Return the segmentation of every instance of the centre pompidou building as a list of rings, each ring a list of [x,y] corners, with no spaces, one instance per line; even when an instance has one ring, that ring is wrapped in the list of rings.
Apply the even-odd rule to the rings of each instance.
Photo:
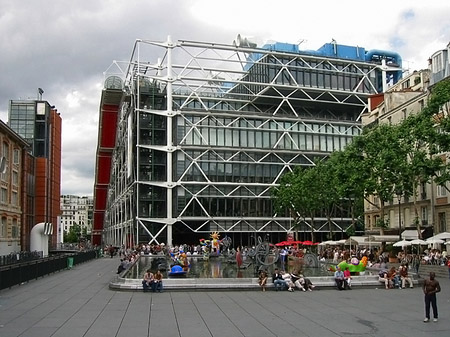
[[[397,53],[329,43],[316,50],[300,50],[298,45],[275,42],[260,47],[239,36],[232,44],[205,43],[192,41],[162,42],[139,40],[135,42],[129,63],[114,62],[117,72],[108,71],[101,100],[95,187],[93,242],[130,246],[142,242],[174,244],[197,243],[200,238],[208,238],[211,231],[232,239],[235,245],[254,245],[256,237],[269,237],[271,241],[284,240],[288,232],[293,231],[294,224],[290,214],[275,214],[270,191],[277,186],[281,176],[298,165],[313,166],[316,159],[328,156],[331,152],[343,149],[361,130],[360,116],[367,108],[367,96],[382,92],[390,82],[395,83],[401,76],[401,59]],[[343,210],[332,219],[333,231],[344,232],[350,224],[350,215]],[[328,232],[331,227],[324,216],[314,220],[315,233]],[[297,231],[311,233],[311,224],[306,220],[296,226]]]

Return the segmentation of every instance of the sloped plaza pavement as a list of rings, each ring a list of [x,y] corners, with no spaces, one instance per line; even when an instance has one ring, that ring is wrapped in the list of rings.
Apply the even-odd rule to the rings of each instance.
[[[421,288],[386,290],[382,287],[339,291],[332,289],[318,289],[312,292],[238,291],[209,291],[146,293],[135,291],[114,291],[109,289],[108,284],[115,277],[119,259],[100,258],[22,285],[0,291],[0,337],[70,337],[80,336],[99,337],[103,336],[134,337],[153,336],[178,337],[200,337],[205,336],[224,337],[253,336],[257,337],[272,336],[390,336],[450,336],[450,279],[439,278],[443,290],[438,294],[439,322],[423,323],[424,313],[423,294]]]

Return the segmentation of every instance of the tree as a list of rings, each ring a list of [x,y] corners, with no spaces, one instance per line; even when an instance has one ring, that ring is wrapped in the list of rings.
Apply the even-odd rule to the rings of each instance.
[[[314,241],[314,221],[317,211],[321,209],[321,204],[320,200],[322,191],[318,182],[318,175],[314,167],[308,168],[298,166],[292,171],[282,176],[279,187],[273,190],[272,195],[274,199],[274,204],[277,211],[282,212],[287,209],[294,218],[295,227],[299,227],[300,221],[306,222],[309,217],[311,233],[311,240]]]
[[[329,159],[325,161],[317,161],[315,167],[310,169],[315,171],[311,183],[313,183],[318,193],[317,198],[317,203],[320,208],[327,219],[329,230],[329,236],[331,240],[333,237],[333,224],[332,217],[336,212],[336,208],[338,207],[341,200],[340,190],[336,188],[339,184],[336,167]]]
[[[384,206],[386,202],[393,200],[396,190],[401,183],[400,179],[404,169],[403,165],[406,155],[403,150],[399,145],[399,127],[396,125],[380,124],[374,128],[365,130],[356,144],[359,147],[358,152],[362,152],[362,163],[360,167],[363,177],[361,184],[364,191],[364,198],[370,203],[380,209],[381,216],[378,222],[382,236],[386,225]],[[368,197],[372,195],[378,196],[379,204],[373,203]]]
[[[351,223],[353,228],[356,229],[356,218],[363,213],[363,207],[364,185],[360,182],[368,178],[366,176],[368,172],[364,167],[365,165],[361,142],[363,141],[362,137],[355,137],[352,143],[346,146],[345,150],[333,152],[326,164],[333,167],[334,177],[333,185],[329,185],[335,190],[341,201],[336,207],[340,208],[344,207],[349,204],[352,221]]]
[[[81,228],[79,225],[75,224],[71,226],[70,227],[68,232],[64,232],[64,242],[71,243],[78,243],[81,233]]]
[[[404,160],[402,173],[398,189],[403,192],[405,196],[413,196],[414,210],[414,222],[417,227],[419,238],[421,238],[420,224],[421,224],[420,214],[417,203],[419,187],[423,184],[430,183],[444,168],[445,163],[440,156],[436,156],[436,147],[433,140],[436,129],[433,125],[432,117],[422,112],[415,115],[411,115],[399,125],[399,144],[402,148],[402,152],[406,154]]]

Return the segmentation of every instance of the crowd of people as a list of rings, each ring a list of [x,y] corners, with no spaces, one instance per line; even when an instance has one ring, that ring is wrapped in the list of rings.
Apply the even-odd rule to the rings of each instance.
[[[407,264],[403,262],[398,268],[392,267],[388,270],[381,270],[379,273],[379,281],[385,285],[385,289],[394,289],[392,288],[404,289],[406,286],[406,282],[410,288],[413,288],[413,281],[409,274]]]

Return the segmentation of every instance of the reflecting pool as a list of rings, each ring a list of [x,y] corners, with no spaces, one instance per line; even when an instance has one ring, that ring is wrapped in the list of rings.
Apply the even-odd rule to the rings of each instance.
[[[205,260],[202,256],[189,256],[187,259],[189,267],[185,269],[186,273],[182,276],[188,278],[250,278],[257,277],[257,271],[254,264],[250,258],[245,259],[240,269],[235,262],[222,256],[216,257],[211,257]],[[163,256],[144,256],[140,257],[138,261],[125,276],[125,278],[137,279],[141,279],[148,268],[155,272],[159,269],[162,269],[164,278],[175,278],[169,275],[170,269],[174,263],[171,259]],[[299,258],[295,258],[282,265],[280,261],[277,264],[266,267],[270,276],[273,272],[274,268],[291,272],[297,270],[306,277],[321,276],[329,276],[334,274],[327,270],[325,265],[321,265],[317,268],[308,267],[304,265],[303,260]]]

